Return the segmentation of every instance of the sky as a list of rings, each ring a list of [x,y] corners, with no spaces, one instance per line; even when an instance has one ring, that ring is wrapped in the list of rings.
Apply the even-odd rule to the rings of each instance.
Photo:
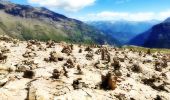
[[[141,21],[160,20],[164,20],[168,17],[170,17],[170,0],[9,0],[12,2],[20,4],[31,5],[37,7],[45,7],[58,13],[63,14],[66,16],[84,21],[109,21],[120,20],[137,21]]]

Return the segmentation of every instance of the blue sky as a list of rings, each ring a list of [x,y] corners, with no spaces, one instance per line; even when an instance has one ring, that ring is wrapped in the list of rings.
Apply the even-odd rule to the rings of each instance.
[[[123,20],[140,21],[155,20],[153,19],[159,20],[163,20],[170,16],[170,0],[9,0],[16,3],[29,5],[36,6],[43,6],[52,10],[59,13],[66,15],[66,16],[82,20]]]

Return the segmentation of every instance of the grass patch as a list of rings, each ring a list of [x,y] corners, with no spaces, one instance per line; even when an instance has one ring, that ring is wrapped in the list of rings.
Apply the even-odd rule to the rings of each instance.
[[[134,49],[132,50],[138,51],[147,52],[148,49],[152,50],[151,51],[151,53],[159,52],[162,53],[166,54],[170,54],[170,49],[162,49],[152,48],[147,48],[135,46],[125,46],[121,48],[123,48]]]

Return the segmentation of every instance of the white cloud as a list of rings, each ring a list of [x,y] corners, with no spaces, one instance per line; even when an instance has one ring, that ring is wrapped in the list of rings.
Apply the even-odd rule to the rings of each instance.
[[[84,8],[85,7],[89,6],[94,4],[96,0],[28,0],[29,3],[34,4],[38,4],[38,5],[46,7],[51,8],[63,9],[67,11],[77,11]]]
[[[165,18],[170,17],[170,9],[169,11],[161,12],[159,14],[159,18],[162,19],[167,19]]]
[[[155,14],[152,12],[142,12],[138,13],[134,13],[130,14],[126,17],[127,20],[140,21],[145,21],[154,19]]]
[[[81,18],[80,20],[88,21],[86,20],[96,21],[101,20],[99,21],[104,20],[121,20],[136,21],[142,21],[157,20],[163,20],[169,17],[170,17],[170,10],[168,10],[168,11],[156,13],[154,12],[140,12],[136,13],[122,12],[112,12],[106,11],[94,14],[95,13],[91,14],[86,15],[88,16],[82,17]],[[86,19],[87,18],[89,19]]]

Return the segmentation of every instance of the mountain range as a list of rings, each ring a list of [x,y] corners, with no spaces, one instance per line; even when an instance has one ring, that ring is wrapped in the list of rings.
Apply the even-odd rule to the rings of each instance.
[[[105,34],[97,29],[82,22],[78,20],[66,17],[66,16],[56,13],[43,7],[33,7],[28,5],[24,5],[16,4],[2,0],[0,0],[0,34],[11,36],[11,37],[20,39],[21,40],[28,40],[35,39],[45,41],[49,40],[62,41],[77,43],[90,43],[105,44],[105,43],[113,45],[119,45],[119,42],[115,39],[107,34]]]
[[[88,24],[95,27],[101,31],[112,36],[114,38],[118,40],[123,44],[125,44],[132,39],[137,35],[139,35],[139,34],[144,32],[149,29],[154,25],[160,22],[156,20],[148,21],[139,22],[131,21],[127,21],[123,20],[121,21],[97,21],[87,22],[87,24]]]
[[[151,28],[145,32],[139,35],[132,39],[129,43],[130,45],[134,45],[146,47],[153,48],[170,48],[170,18],[167,18],[166,20],[161,23],[160,23],[156,25],[155,25]]]

